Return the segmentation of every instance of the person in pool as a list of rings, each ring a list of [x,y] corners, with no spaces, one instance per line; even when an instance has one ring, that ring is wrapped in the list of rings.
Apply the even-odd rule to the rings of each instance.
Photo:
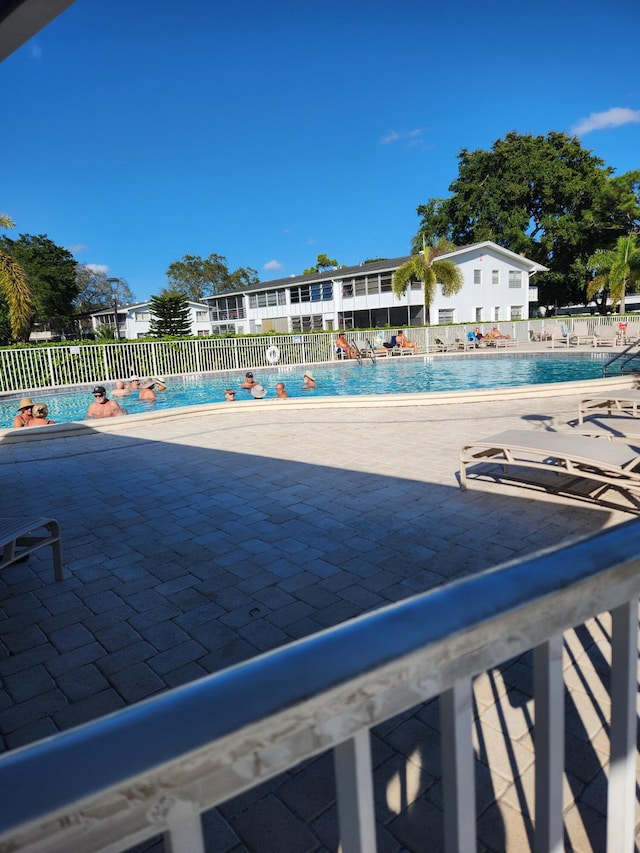
[[[304,373],[303,377],[304,389],[312,389],[316,387],[316,382],[313,373],[309,370]]]
[[[247,372],[245,375],[245,379],[240,387],[244,389],[251,390],[255,386],[259,384],[255,379],[252,372]]]
[[[86,415],[87,418],[104,418],[129,414],[124,408],[120,407],[116,401],[107,398],[106,390],[104,386],[95,386],[91,392],[94,397],[94,402],[89,405]]]

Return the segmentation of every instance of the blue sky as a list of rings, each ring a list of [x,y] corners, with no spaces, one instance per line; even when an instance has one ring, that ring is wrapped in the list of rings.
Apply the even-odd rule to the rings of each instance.
[[[442,3],[425,0],[273,0],[269,4],[256,0],[79,0],[0,65],[4,117],[0,211],[13,217],[17,228],[8,235],[46,234],[82,262],[126,280],[140,301],[167,286],[166,267],[186,254],[226,256],[229,268],[254,267],[263,281],[301,273],[322,252],[349,266],[374,257],[395,257],[408,253],[419,223],[415,208],[430,198],[445,196],[458,171],[457,155],[461,149],[486,149],[508,132],[545,134],[552,130],[579,134],[583,145],[620,173],[640,167],[640,80],[637,73],[638,0],[491,0]]]

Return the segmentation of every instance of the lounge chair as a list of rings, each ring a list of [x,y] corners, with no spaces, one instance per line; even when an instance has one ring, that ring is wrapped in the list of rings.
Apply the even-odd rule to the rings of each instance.
[[[620,488],[640,494],[640,469],[640,455],[637,449],[621,442],[604,440],[568,432],[548,432],[528,430],[509,430],[488,438],[465,445],[460,452],[460,489],[467,489],[467,466],[487,462],[500,464],[506,474],[510,466],[544,471],[571,478],[570,482],[563,481],[558,483],[558,487],[564,489],[575,480],[593,481],[601,486],[599,493],[610,488]]]
[[[555,326],[552,331],[551,336],[551,349],[558,345],[569,347],[570,337],[568,329],[562,324],[559,326]]]
[[[618,329],[611,325],[603,325],[596,328],[594,344],[596,347],[601,346],[615,346],[618,342]]]
[[[589,332],[587,323],[583,321],[578,321],[574,323],[573,328],[570,334],[570,342],[578,345],[585,344],[595,346],[595,335]]]
[[[635,343],[640,342],[640,324],[636,321],[629,321],[626,325],[624,332],[624,342],[628,345]]]
[[[578,423],[582,424],[584,415],[590,413],[597,413],[597,410],[601,410],[606,409],[609,416],[614,412],[630,415],[637,418],[639,414],[638,409],[640,402],[640,390],[629,389],[627,390],[622,389],[611,393],[603,392],[582,399],[579,404],[578,411]]]
[[[62,580],[64,576],[64,571],[61,538],[59,524],[56,520],[48,518],[41,518],[33,520],[10,518],[0,519],[0,569],[6,568],[14,563],[21,561],[40,548],[47,546],[51,546],[53,554],[54,580]]]

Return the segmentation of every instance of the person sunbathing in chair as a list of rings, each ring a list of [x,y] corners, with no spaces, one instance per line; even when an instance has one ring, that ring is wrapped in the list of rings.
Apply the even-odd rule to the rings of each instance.
[[[498,339],[510,339],[510,336],[501,333],[495,325],[490,332],[487,332],[484,336],[485,339],[493,340]]]
[[[398,331],[395,337],[396,341],[396,345],[402,348],[413,348],[415,354],[417,354],[418,346],[416,342],[411,341],[407,339],[403,331]]]

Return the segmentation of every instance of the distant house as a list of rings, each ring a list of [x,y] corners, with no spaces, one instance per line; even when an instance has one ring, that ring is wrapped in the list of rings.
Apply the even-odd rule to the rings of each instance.
[[[365,327],[426,325],[427,317],[422,284],[414,281],[400,300],[394,295],[391,288],[393,272],[411,257],[405,256],[344,268],[336,268],[316,273],[259,283],[245,289],[204,298],[211,311],[211,324],[213,333],[299,332]],[[529,318],[529,302],[537,302],[537,288],[531,285],[531,276],[546,270],[544,266],[503,248],[489,240],[457,249],[441,257],[453,261],[463,272],[464,286],[456,296],[444,297],[439,287],[429,313],[432,324],[495,322]]]
[[[118,334],[121,339],[135,339],[148,336],[152,316],[150,312],[151,301],[147,301],[125,306],[117,306],[118,324]],[[211,328],[209,306],[200,302],[189,301],[191,329],[191,334],[195,336],[211,335]],[[107,326],[114,327],[114,307],[91,314],[91,323],[94,330],[98,332],[101,326]]]

